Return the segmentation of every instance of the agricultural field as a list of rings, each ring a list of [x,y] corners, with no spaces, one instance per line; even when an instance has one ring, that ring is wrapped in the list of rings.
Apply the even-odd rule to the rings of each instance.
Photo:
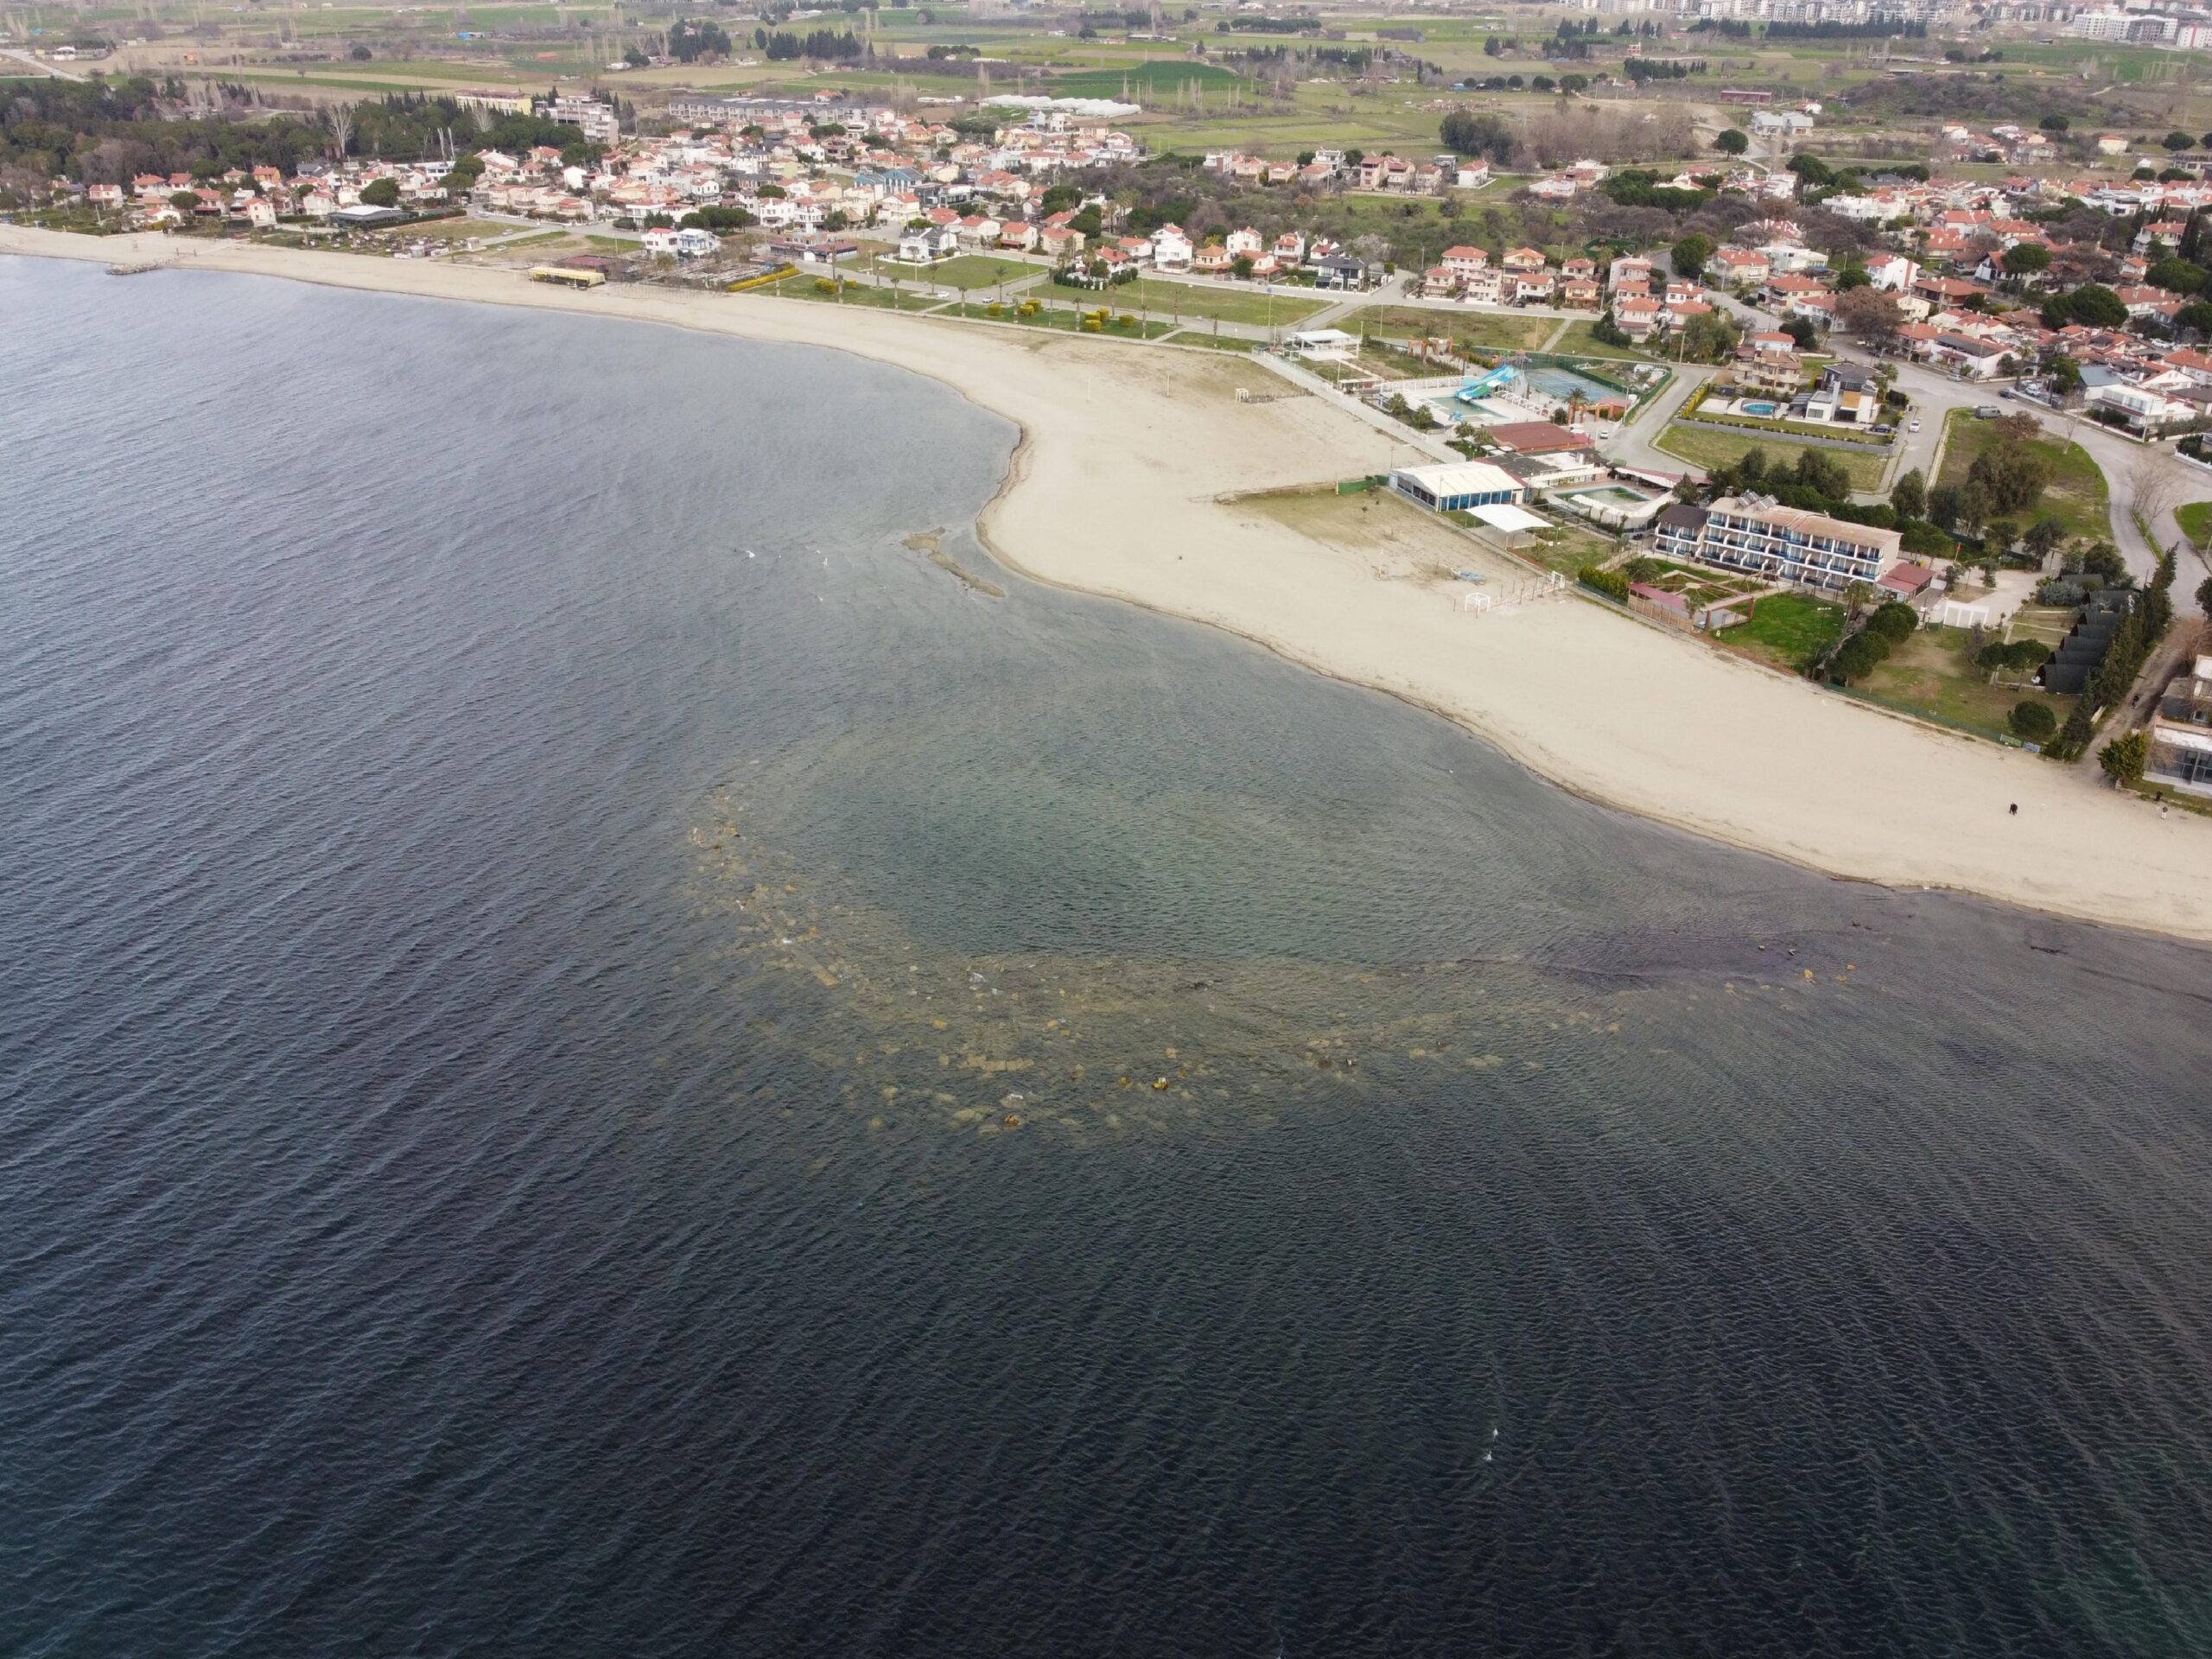
[[[1052,94],[1058,97],[1127,99],[1142,104],[1176,96],[1192,86],[1209,90],[1249,91],[1252,84],[1243,76],[1221,66],[1188,61],[1147,60],[1122,67],[1088,69],[1057,75],[1052,82]]]
[[[1732,465],[1751,448],[1762,448],[1770,462],[1777,459],[1792,461],[1803,446],[1775,435],[1690,426],[1678,423],[1669,426],[1655,442],[1656,448],[1707,470]],[[1879,489],[1890,452],[1821,446],[1818,452],[1825,458],[1837,461],[1844,467],[1854,492],[1871,492]]]
[[[2078,445],[2048,436],[2030,442],[2028,447],[2050,464],[2051,478],[2033,512],[2024,516],[2022,524],[2047,515],[2057,518],[2069,537],[2108,540],[2111,535],[2109,500],[2107,483],[2093,458]],[[1978,419],[1970,409],[1954,409],[1948,415],[1944,461],[1937,483],[1964,485],[1974,460],[1999,441],[1999,423]]]

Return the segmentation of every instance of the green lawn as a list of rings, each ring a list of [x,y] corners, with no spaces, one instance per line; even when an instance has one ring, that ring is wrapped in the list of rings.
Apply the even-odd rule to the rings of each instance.
[[[1431,336],[1449,338],[1465,348],[1485,351],[1534,350],[1541,347],[1559,325],[1556,318],[1488,312],[1402,306],[1372,306],[1351,314],[1335,325],[1345,332],[1402,339]]]
[[[1784,592],[1758,601],[1750,621],[1719,632],[1714,637],[1721,642],[1764,658],[1796,673],[1802,671],[1842,633],[1847,614],[1844,606],[1806,594]]]
[[[2105,480],[2092,457],[2079,446],[2049,437],[2031,442],[2027,447],[2050,462],[2052,477],[2036,508],[2020,518],[2020,528],[2046,515],[2057,518],[2069,536],[2109,540],[2111,534],[2108,493]],[[1974,460],[1999,441],[1998,422],[1976,419],[1971,410],[1955,409],[1948,413],[1944,463],[1936,483],[1964,485]]]
[[[1862,684],[1861,689],[1892,705],[1998,734],[2006,731],[2009,712],[2021,700],[2037,702],[2050,709],[2062,725],[2070,710],[2070,702],[2037,690],[1993,686],[1971,660],[1973,631],[1961,628],[1923,629],[1898,645]]]
[[[875,260],[874,268],[878,275],[912,282],[925,282],[946,289],[977,290],[1045,276],[1046,267],[980,254],[960,255],[924,268],[884,259]]]
[[[1329,302],[1304,293],[1276,292],[1272,297],[1259,289],[1210,287],[1154,278],[1144,278],[1115,287],[1103,296],[1117,310],[1139,310],[1185,320],[1205,319],[1257,325],[1290,326],[1325,308]]]
[[[2212,537],[2212,502],[2197,502],[2182,505],[2175,510],[2175,518],[2184,536],[2199,547],[2203,546],[2209,535]]]
[[[1669,427],[1656,441],[1656,447],[1708,471],[1732,464],[1752,448],[1764,449],[1770,465],[1777,460],[1791,465],[1805,446],[1766,435],[1694,427],[1677,423]],[[1888,459],[1887,453],[1821,446],[1817,453],[1843,466],[1856,492],[1878,489]]]

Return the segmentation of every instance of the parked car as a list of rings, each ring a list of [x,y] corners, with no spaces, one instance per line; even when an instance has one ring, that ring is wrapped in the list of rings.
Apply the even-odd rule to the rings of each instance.
[[[1921,420],[1916,416],[1910,421],[1909,431],[1916,433],[1921,429]]]

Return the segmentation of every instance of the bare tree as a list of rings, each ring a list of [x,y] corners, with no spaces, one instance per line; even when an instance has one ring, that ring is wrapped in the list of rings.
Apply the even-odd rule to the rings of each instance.
[[[2146,527],[2146,532],[2155,543],[2158,522],[2173,506],[2181,491],[2173,464],[2162,453],[2152,448],[2140,454],[2130,465],[2126,477],[2134,512]]]
[[[353,125],[353,105],[340,102],[329,107],[328,113],[335,157],[342,159],[346,153]]]

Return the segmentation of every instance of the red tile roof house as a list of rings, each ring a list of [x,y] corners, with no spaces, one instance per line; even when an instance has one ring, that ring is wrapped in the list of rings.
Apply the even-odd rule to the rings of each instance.
[[[1510,250],[1502,257],[1501,265],[1506,270],[1511,272],[1541,271],[1544,270],[1547,263],[1545,256],[1539,251],[1526,247]]]
[[[1488,257],[1486,251],[1478,247],[1460,245],[1446,248],[1441,257],[1441,266],[1456,278],[1470,276],[1487,266]]]
[[[1915,601],[1928,594],[1935,579],[1935,571],[1928,567],[1909,563],[1904,563],[1894,566],[1878,578],[1876,586],[1909,602]]]
[[[1787,273],[1770,277],[1765,284],[1765,295],[1771,302],[1783,303],[1798,296],[1826,292],[1825,285],[1817,280],[1805,276]]]
[[[1592,447],[1588,435],[1544,421],[1541,422],[1510,423],[1488,428],[1484,435],[1496,446],[1509,452],[1517,454],[1553,453]]]
[[[1719,285],[1728,287],[1766,283],[1770,270],[1770,262],[1764,254],[1732,248],[1722,248],[1709,257],[1706,268],[1707,276]]]
[[[1646,338],[1660,326],[1661,307],[1657,302],[1646,298],[1618,299],[1614,308],[1616,323],[1632,339],[1640,340]]]

